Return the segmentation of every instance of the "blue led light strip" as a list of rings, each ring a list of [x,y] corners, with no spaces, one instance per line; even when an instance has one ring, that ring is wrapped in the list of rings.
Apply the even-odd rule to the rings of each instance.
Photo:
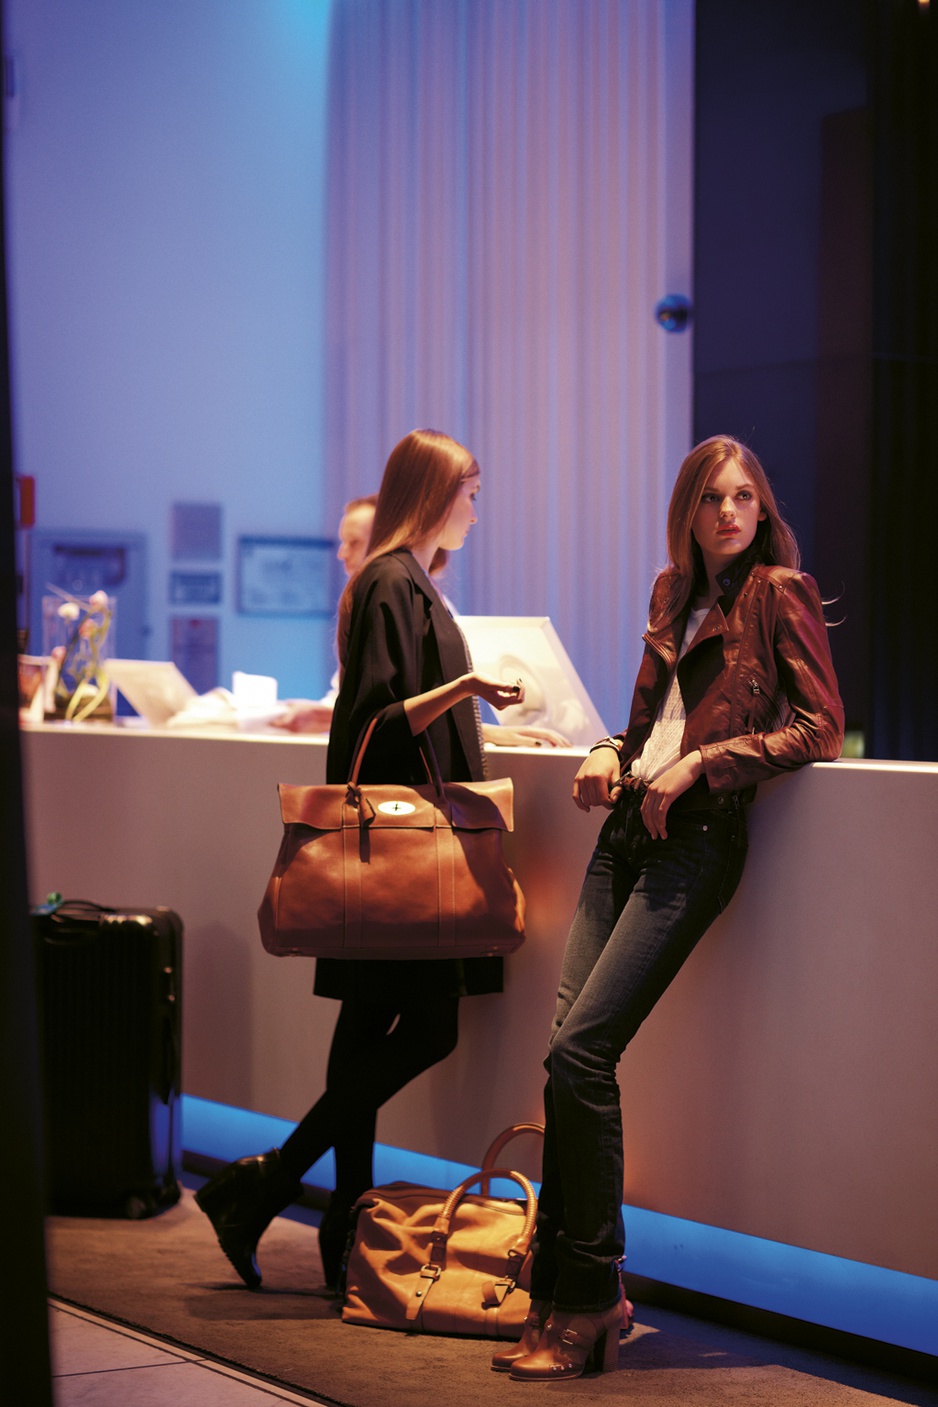
[[[894,1345],[938,1356],[938,1280],[927,1279],[628,1206],[625,1207],[629,1271],[647,1278]],[[291,1122],[183,1095],[183,1139],[185,1150],[226,1161],[281,1145],[294,1126]],[[376,1184],[407,1180],[432,1187],[451,1188],[474,1171],[472,1167],[378,1144],[375,1157]],[[331,1152],[311,1169],[304,1180],[312,1186],[333,1188],[334,1166]],[[512,1183],[494,1182],[495,1195],[517,1195]]]

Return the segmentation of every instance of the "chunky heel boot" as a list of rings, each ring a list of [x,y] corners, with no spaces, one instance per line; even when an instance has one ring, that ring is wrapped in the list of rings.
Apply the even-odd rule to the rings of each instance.
[[[262,1155],[241,1159],[223,1168],[195,1194],[195,1201],[212,1223],[221,1248],[240,1277],[250,1290],[258,1288],[262,1279],[256,1260],[257,1243],[273,1218],[299,1197],[302,1189],[300,1183],[284,1171],[277,1148]]]
[[[494,1353],[491,1363],[493,1370],[507,1372],[517,1360],[533,1353],[538,1345],[551,1311],[551,1302],[544,1300],[532,1300],[529,1311],[524,1323],[520,1340]]]
[[[617,1368],[620,1332],[625,1322],[624,1306],[621,1298],[615,1305],[600,1313],[587,1313],[552,1311],[535,1351],[515,1361],[509,1370],[512,1380],[526,1382],[559,1380],[579,1377],[586,1371],[612,1372]]]

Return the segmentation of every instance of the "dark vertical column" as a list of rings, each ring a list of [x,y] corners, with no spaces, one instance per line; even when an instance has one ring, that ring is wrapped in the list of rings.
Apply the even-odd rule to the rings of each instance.
[[[830,636],[850,725],[865,732],[868,757],[938,760],[938,616],[932,598],[938,489],[938,0],[785,0],[757,7],[740,0],[697,0],[697,140],[695,183],[695,437],[723,430],[745,437],[763,459],[802,543],[806,566],[831,598],[829,618],[845,620]]]
[[[38,1059],[35,969],[27,909],[26,867],[19,744],[13,496],[13,469],[7,324],[2,165],[0,153],[0,462],[0,809],[0,1115],[3,1155],[0,1159],[0,1207],[3,1229],[3,1267],[0,1277],[0,1371],[3,1401],[51,1407],[52,1399],[48,1337],[43,1229],[42,1106]]]
[[[872,615],[872,720],[871,756],[938,761],[938,612],[934,595],[938,552],[938,0],[872,0],[870,61],[874,183],[873,456],[871,511]]]
[[[694,438],[725,431],[744,439],[760,455],[801,545],[807,569],[816,575],[825,596],[849,586],[852,599],[865,599],[858,583],[844,580],[840,562],[829,563],[817,538],[816,484],[819,465],[820,363],[830,350],[819,341],[819,292],[824,201],[838,153],[823,139],[829,116],[858,110],[866,104],[864,10],[855,0],[781,0],[755,5],[746,0],[696,0]]]
[[[865,107],[824,117],[821,127],[821,191],[818,284],[818,346],[815,503],[815,552],[831,602],[826,615],[836,625],[830,632],[830,642],[846,710],[848,731],[869,734],[870,628],[870,568],[869,545],[872,390],[871,359],[872,317],[872,205],[869,113]]]

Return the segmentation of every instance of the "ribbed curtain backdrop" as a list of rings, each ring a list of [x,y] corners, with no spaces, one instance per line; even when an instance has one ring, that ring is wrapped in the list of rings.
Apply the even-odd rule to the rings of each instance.
[[[652,316],[665,287],[667,91],[692,77],[665,70],[667,3],[645,0],[340,0],[334,5],[330,63],[327,279],[327,467],[335,515],[345,499],[376,488],[389,451],[403,434],[420,425],[447,431],[472,449],[483,471],[479,523],[452,562],[446,586],[462,613],[550,615],[609,728],[624,726],[654,572],[662,563],[667,498],[677,465],[663,463],[667,420],[666,337]]]

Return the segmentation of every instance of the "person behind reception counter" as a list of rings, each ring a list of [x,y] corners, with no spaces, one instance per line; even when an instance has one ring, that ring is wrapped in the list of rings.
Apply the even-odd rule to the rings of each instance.
[[[351,500],[345,507],[339,527],[339,546],[337,557],[343,564],[347,577],[353,576],[365,560],[373,524],[377,494]],[[330,690],[321,700],[286,699],[284,710],[271,720],[272,726],[288,731],[303,734],[321,734],[329,731],[338,690],[338,670],[330,682]],[[504,747],[523,746],[569,747],[569,740],[554,730],[533,725],[505,726],[482,722],[482,741]],[[458,617],[450,601],[441,592],[441,598],[454,618]],[[445,563],[441,560],[430,574],[437,579]]]
[[[476,700],[481,697],[498,710],[524,699],[523,684],[487,678],[473,671],[463,636],[431,580],[431,571],[461,546],[475,521],[481,471],[469,451],[439,431],[412,431],[393,449],[383,476],[368,555],[347,584],[340,602],[337,635],[341,682],[332,718],[326,772],[330,784],[347,780],[356,743],[369,721],[378,721],[360,770],[361,781],[420,784],[426,777],[417,738],[429,734],[444,781],[481,780],[485,767]],[[502,990],[502,964],[499,958],[445,959],[410,961],[318,959],[314,992],[341,1001],[327,1067],[326,1089],[281,1148],[240,1160],[219,1171],[196,1195],[232,1265],[250,1289],[262,1283],[256,1259],[257,1241],[273,1218],[301,1193],[301,1176],[332,1147],[335,1153],[336,1187],[319,1229],[320,1248],[327,1284],[335,1284],[354,1202],[373,1182],[373,1149],[378,1109],[412,1079],[450,1054],[457,1042],[460,997]]]
[[[799,569],[799,549],[777,506],[764,471],[753,451],[725,435],[700,443],[681,464],[666,522],[670,564],[655,581],[643,654],[626,729],[595,744],[574,779],[573,798],[580,810],[609,809],[588,868],[565,950],[547,1058],[543,1176],[531,1284],[532,1306],[519,1343],[494,1355],[492,1367],[522,1381],[556,1381],[579,1377],[587,1366],[613,1370],[617,1364],[619,1333],[631,1316],[621,1283],[623,1163],[621,1108],[616,1069],[620,1056],[710,924],[730,901],[742,872],[747,847],[745,806],[759,781],[841,753],[844,721],[818,588]]]
[[[338,529],[339,546],[336,555],[343,567],[347,578],[351,578],[362,566],[367,556],[378,496],[373,494],[352,499],[345,505]],[[286,700],[284,710],[271,720],[272,726],[299,733],[327,733],[330,727],[339,685],[338,669],[330,681],[329,692],[319,700],[294,699]]]

